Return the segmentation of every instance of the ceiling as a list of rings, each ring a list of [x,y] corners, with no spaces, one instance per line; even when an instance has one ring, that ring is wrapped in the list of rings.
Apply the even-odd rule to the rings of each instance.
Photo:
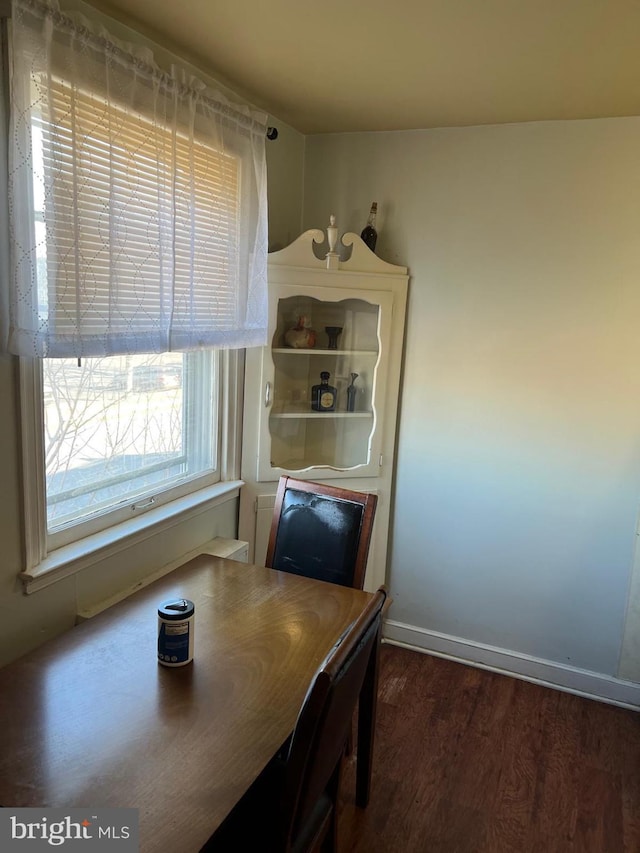
[[[305,134],[350,131],[407,129],[561,119],[640,115],[640,0],[361,0],[324,0],[312,3],[305,0],[88,0],[93,5],[162,44],[226,84],[244,98]]]

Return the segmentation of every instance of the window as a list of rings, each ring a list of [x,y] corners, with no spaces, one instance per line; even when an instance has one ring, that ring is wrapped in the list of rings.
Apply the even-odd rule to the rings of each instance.
[[[24,491],[26,568],[22,575],[28,592],[39,589],[92,563],[179,520],[184,520],[236,494],[239,487],[239,417],[243,361],[240,350],[125,356],[77,360],[65,359],[20,359]]]
[[[43,359],[43,378],[42,386],[48,544],[52,549],[84,534],[105,527],[197,488],[220,480],[219,467],[218,393],[217,358],[213,351],[186,354],[132,355],[83,359],[81,365],[70,359]]]
[[[45,474],[47,552],[218,480],[218,359],[212,350],[187,353],[135,354],[77,359],[51,358],[42,359],[42,407]],[[105,114],[96,122],[95,98],[72,91],[54,79],[49,86],[59,120],[54,126],[35,114],[32,127],[33,191],[40,314],[52,318],[58,335],[73,335],[76,325],[75,290],[54,288],[62,265],[78,264],[73,276],[84,277],[83,294],[94,304],[103,301],[105,312],[113,310],[113,266],[120,264],[119,286],[126,300],[138,295],[138,336],[155,315],[153,307],[145,320],[145,303],[161,299],[161,266],[155,264],[143,235],[149,210],[154,210],[168,164],[158,163],[156,147],[148,141],[155,134],[164,138],[160,149],[178,160],[178,176],[190,174],[183,161],[192,155],[187,138],[173,139],[169,129],[151,128],[145,118],[102,104]],[[231,303],[223,310],[232,315],[233,291],[218,279],[224,274],[224,257],[235,253],[239,198],[237,160],[203,144],[196,144],[195,155],[198,189],[192,211],[188,192],[179,195],[192,228],[175,252],[179,261],[194,243],[204,255],[199,267],[203,286],[219,288],[220,300]],[[77,178],[70,168],[47,177],[51,161],[73,161],[74,141],[76,158],[92,178],[81,191],[70,192],[68,184]],[[106,184],[115,181],[108,210],[103,210],[93,191],[96,183]],[[47,204],[56,210],[52,221],[54,253],[49,252],[45,229]],[[189,293],[189,264],[178,264],[175,277]],[[224,235],[209,251],[213,221]],[[84,214],[82,226],[74,230],[69,218]],[[126,245],[126,255],[122,262],[113,258]],[[56,305],[49,305],[49,292],[56,292]],[[140,238],[131,240],[130,233],[137,230]],[[51,185],[49,199],[42,190]],[[119,240],[120,228],[126,236]]]
[[[104,30],[40,0],[14,0],[12,7],[11,93],[12,129],[9,148],[9,216],[11,236],[11,274],[8,288],[0,294],[0,339],[4,350],[21,356],[21,395],[25,482],[26,580],[50,572],[69,575],[111,544],[214,500],[238,487],[237,418],[243,348],[266,342],[266,115],[233,103],[176,66],[168,73],[157,67],[150,51],[119,43]]]

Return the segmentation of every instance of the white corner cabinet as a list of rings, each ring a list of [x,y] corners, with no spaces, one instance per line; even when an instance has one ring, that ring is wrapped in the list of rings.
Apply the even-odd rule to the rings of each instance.
[[[331,249],[322,259],[315,255],[325,239],[324,232],[315,228],[304,233],[288,247],[269,256],[268,273],[269,313],[269,346],[247,350],[244,393],[243,441],[239,536],[250,543],[250,559],[259,564],[264,562],[277,481],[282,473],[315,481],[339,480],[338,485],[379,494],[365,589],[374,589],[385,581],[390,506],[393,477],[396,427],[408,281],[407,268],[386,263],[368,249],[357,234],[347,233],[341,238],[340,255]],[[328,387],[313,390],[324,381]]]

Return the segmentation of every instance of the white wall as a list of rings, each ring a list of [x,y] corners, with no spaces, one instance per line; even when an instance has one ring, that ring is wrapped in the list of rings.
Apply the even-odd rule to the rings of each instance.
[[[341,231],[362,229],[371,200],[379,201],[379,255],[389,261],[408,265],[411,277],[391,559],[389,577],[393,601],[391,619],[404,625],[427,647],[439,636],[464,640],[468,647],[492,648],[614,677],[618,673],[640,491],[640,171],[640,118],[542,123],[406,132],[326,135],[306,139],[304,227],[323,227],[334,212]]]

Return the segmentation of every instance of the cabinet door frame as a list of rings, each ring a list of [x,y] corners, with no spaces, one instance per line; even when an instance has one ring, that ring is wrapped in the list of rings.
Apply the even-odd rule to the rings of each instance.
[[[299,468],[281,467],[271,463],[271,444],[272,434],[270,426],[275,388],[275,364],[271,345],[261,350],[260,373],[261,402],[258,412],[258,447],[255,476],[258,482],[276,481],[282,474],[291,473],[303,479],[333,479],[342,478],[377,477],[380,471],[382,456],[389,361],[388,349],[391,343],[394,296],[392,292],[357,288],[344,288],[302,284],[274,283],[270,285],[269,314],[269,340],[272,344],[278,322],[278,307],[280,300],[295,297],[314,299],[320,302],[338,304],[347,300],[355,300],[368,303],[378,308],[378,349],[372,377],[371,400],[372,419],[367,450],[367,461],[350,466],[339,467],[332,464],[310,464]],[[308,417],[320,420],[350,417],[342,412],[312,415],[310,410]],[[332,357],[330,353],[319,349],[304,351],[307,357],[316,358],[326,354],[328,359]],[[296,352],[293,358],[306,357]]]

